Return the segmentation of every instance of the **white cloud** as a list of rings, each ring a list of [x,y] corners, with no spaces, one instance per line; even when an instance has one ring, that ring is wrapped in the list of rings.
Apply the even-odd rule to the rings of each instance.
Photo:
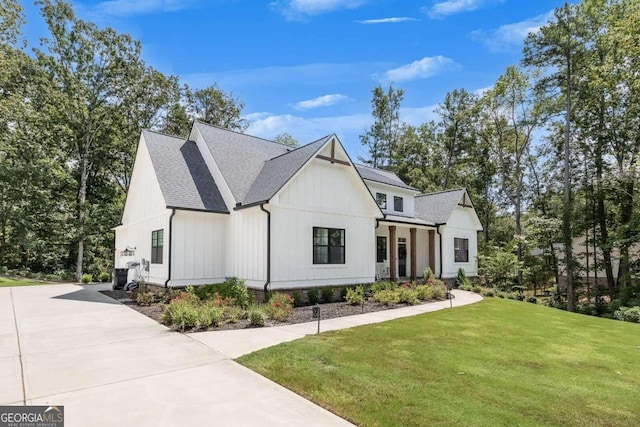
[[[90,8],[91,13],[99,15],[122,16],[129,16],[147,14],[159,12],[172,12],[188,8],[200,0],[107,0],[101,2]]]
[[[460,67],[457,63],[451,59],[443,56],[435,56],[433,57],[426,57],[403,66],[389,70],[383,74],[382,80],[390,82],[400,82],[427,78],[437,74],[445,70]]]
[[[519,22],[503,25],[488,32],[480,30],[470,33],[471,37],[482,42],[493,52],[498,52],[510,50],[514,48],[520,48],[523,41],[529,33],[538,31],[540,27],[548,22],[553,18],[553,11],[548,12]]]
[[[307,19],[311,16],[318,15],[344,9],[356,9],[364,4],[369,0],[281,0],[270,3],[271,9],[280,12],[287,20],[303,20]]]
[[[387,18],[374,19],[354,21],[361,24],[375,24],[396,23],[416,21],[419,21],[419,19],[408,17],[391,17]]]
[[[476,10],[486,5],[496,3],[501,3],[505,0],[447,0],[436,3],[430,7],[425,7],[421,8],[422,12],[427,14],[430,18],[441,18],[445,16]]]
[[[330,106],[349,101],[352,99],[347,96],[340,94],[328,94],[311,99],[298,102],[293,105],[293,108],[297,110],[306,110],[321,107],[325,107]]]

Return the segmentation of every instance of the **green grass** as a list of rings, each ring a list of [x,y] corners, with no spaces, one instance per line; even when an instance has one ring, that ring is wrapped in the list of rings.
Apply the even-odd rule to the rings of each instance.
[[[55,284],[56,282],[43,281],[39,280],[23,278],[12,278],[4,276],[0,276],[0,288],[3,287],[29,286]]]
[[[486,299],[474,305],[345,330],[324,333],[263,350],[240,358],[239,362],[358,425],[373,426],[430,426],[434,425],[497,426],[531,426],[535,425],[578,426],[625,426],[640,425],[640,325],[575,314],[523,302],[495,299]]]

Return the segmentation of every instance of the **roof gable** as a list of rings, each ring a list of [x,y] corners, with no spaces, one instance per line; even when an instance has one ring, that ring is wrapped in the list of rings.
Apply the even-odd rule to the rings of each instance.
[[[265,162],[259,174],[255,180],[242,204],[245,205],[252,205],[270,200],[321,148],[329,141],[332,136],[330,135],[316,141],[280,155]]]
[[[477,218],[477,215],[465,188],[457,189],[422,195],[415,197],[415,216],[420,219],[431,222],[435,224],[446,224],[456,207],[463,201],[463,197],[465,197]]]
[[[293,150],[291,147],[256,137],[232,131],[196,121],[194,125],[198,130],[217,165],[234,198],[237,203],[244,203],[251,188],[261,172],[267,161]]]
[[[225,203],[194,141],[186,141],[180,138],[145,130],[143,134],[155,173],[168,209],[169,208],[189,209],[223,213],[228,213]]]

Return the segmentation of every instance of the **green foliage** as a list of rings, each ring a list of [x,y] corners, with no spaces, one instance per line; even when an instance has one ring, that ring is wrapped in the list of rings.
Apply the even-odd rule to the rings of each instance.
[[[418,304],[419,300],[418,294],[419,294],[417,290],[411,287],[400,286],[396,292],[398,293],[398,299],[400,303],[404,303],[409,305],[413,305]]]
[[[434,292],[433,286],[429,285],[418,285],[415,289],[417,293],[417,296],[419,300],[425,301],[429,300],[433,298],[433,290]]]
[[[315,304],[319,302],[319,292],[318,288],[312,288],[307,291],[307,297],[310,304]]]
[[[400,89],[395,89],[390,85],[386,93],[381,86],[375,87],[372,91],[372,110],[373,122],[365,134],[360,135],[360,140],[363,145],[367,146],[369,153],[369,159],[361,158],[365,163],[376,168],[388,166],[392,165],[393,154],[396,147],[399,143],[402,131],[402,123],[399,117],[399,112],[401,103],[404,96],[404,90]]]
[[[373,293],[378,291],[381,290],[394,290],[398,288],[398,284],[395,283],[390,281],[382,281],[374,283],[370,286],[370,291]]]
[[[161,301],[166,304],[170,303],[169,302],[183,293],[183,291],[178,289],[167,288],[164,292],[161,297]]]
[[[240,307],[230,305],[222,307],[223,313],[223,319],[228,323],[236,324],[240,319],[246,318],[247,312]]]
[[[430,279],[436,278],[434,276],[434,274],[430,267],[426,267],[424,271],[423,272],[423,279],[425,283]]]
[[[198,306],[198,312],[196,325],[198,328],[205,329],[209,327],[214,327],[219,326],[223,316],[223,310],[219,307],[215,305],[212,301],[208,301]]]
[[[536,297],[534,296],[528,296],[526,299],[526,301],[530,303],[537,304],[537,300],[538,301]]]
[[[290,294],[278,292],[272,293],[268,302],[263,307],[265,314],[270,318],[279,322],[284,322],[289,319],[293,311],[293,307],[294,301]]]
[[[154,303],[155,301],[155,295],[154,293],[150,291],[145,291],[147,292],[137,292],[135,296],[135,301],[137,305],[142,306],[148,306]]]
[[[256,306],[251,306],[248,310],[248,317],[249,321],[252,326],[262,327],[265,325],[267,317],[264,311],[260,307]]]
[[[246,309],[249,303],[249,294],[244,281],[234,277],[228,277],[223,283],[200,286],[194,289],[194,293],[202,300],[206,300],[213,299],[217,294],[219,297],[232,299],[235,304]]]
[[[400,302],[400,297],[398,289],[382,289],[376,291],[372,293],[371,300],[381,303],[387,306],[392,306]]]
[[[472,292],[480,294],[482,291],[483,290],[482,287],[475,285],[471,287],[471,290]]]
[[[455,281],[455,286],[459,288],[470,285],[471,283],[470,279],[466,276],[465,270],[459,267]]]
[[[101,272],[99,276],[99,280],[103,283],[111,281],[111,274],[110,274],[106,272]]]
[[[356,305],[364,303],[364,285],[358,285],[350,288],[346,288],[345,300],[348,304],[352,305]]]
[[[524,269],[522,263],[518,261],[517,255],[512,252],[508,246],[505,250],[500,249],[496,249],[489,255],[479,257],[481,269],[487,281],[495,288],[501,291],[509,291],[511,287],[517,283],[518,271]]]
[[[295,148],[299,146],[298,142],[293,136],[288,133],[283,133],[279,134],[272,140],[275,142]]]
[[[629,322],[640,323],[640,306],[628,307],[621,306],[618,310],[615,311],[614,316],[615,319],[624,321]]]
[[[294,307],[301,307],[303,304],[303,300],[302,295],[300,291],[293,291],[291,294],[293,301]]]
[[[185,292],[183,297],[176,298],[170,302],[164,310],[161,319],[162,323],[168,326],[173,326],[182,331],[197,326],[199,319],[199,313],[200,301],[192,296],[192,295]]]
[[[333,300],[335,292],[335,289],[332,287],[326,287],[321,289],[321,294],[323,302],[327,303],[331,303]]]
[[[432,294],[434,299],[445,299],[446,287],[443,282],[442,282],[438,280],[431,285],[433,289]]]
[[[340,289],[340,301],[344,301],[346,298],[348,288],[347,287],[343,287],[341,288]]]
[[[92,282],[93,280],[93,278],[91,274],[83,274],[81,278],[82,283],[87,284]]]
[[[495,295],[495,291],[494,293],[493,289],[488,288],[482,290],[481,295],[484,297],[494,297]],[[504,296],[503,297],[504,299]]]

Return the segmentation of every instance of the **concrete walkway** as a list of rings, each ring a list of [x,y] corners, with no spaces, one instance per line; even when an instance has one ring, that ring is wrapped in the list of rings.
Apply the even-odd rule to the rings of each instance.
[[[232,331],[208,332],[186,335],[174,332],[139,313],[97,292],[107,286],[51,285],[0,289],[0,405],[65,405],[65,426],[164,426],[187,425],[276,426],[282,425],[329,426],[351,425],[344,420],[231,360],[243,354],[316,332],[316,322],[281,327]],[[449,301],[322,321],[322,331],[379,322],[449,307]],[[477,302],[480,296],[455,290],[454,306]]]

